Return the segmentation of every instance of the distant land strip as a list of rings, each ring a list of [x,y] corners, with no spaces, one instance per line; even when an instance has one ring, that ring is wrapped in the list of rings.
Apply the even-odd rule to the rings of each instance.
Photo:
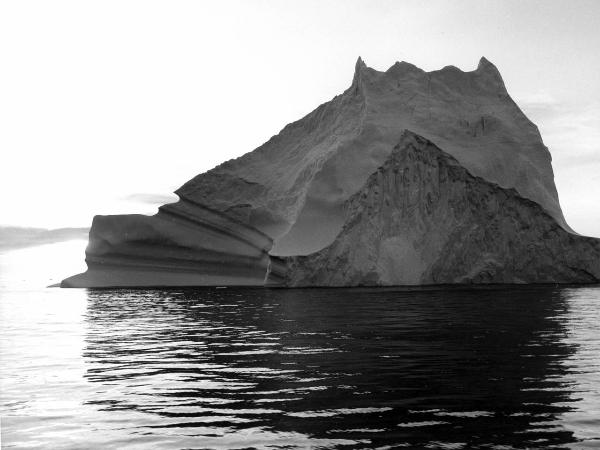
[[[65,228],[51,229],[7,226],[0,226],[0,251],[5,250],[9,250],[34,246],[45,244],[60,242],[77,239],[88,239],[89,228]]]

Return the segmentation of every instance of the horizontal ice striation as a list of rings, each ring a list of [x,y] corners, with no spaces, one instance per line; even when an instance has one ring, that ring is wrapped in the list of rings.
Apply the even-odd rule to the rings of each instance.
[[[286,258],[288,267],[286,284],[290,286],[311,286],[408,285],[471,283],[583,283],[600,281],[600,240],[567,233],[539,204],[521,196],[515,189],[506,189],[470,173],[453,157],[422,137],[407,130],[384,164],[370,176],[364,186],[345,204],[346,216],[342,231],[331,245],[311,255]]]
[[[271,267],[268,253],[273,241],[263,233],[231,217],[182,197],[179,202],[162,206],[155,216],[134,215],[96,216],[93,222],[86,251],[86,262],[89,268],[85,273],[63,280],[62,287],[165,286],[188,285],[264,285],[267,269],[272,283],[278,279],[278,267],[275,262]]]

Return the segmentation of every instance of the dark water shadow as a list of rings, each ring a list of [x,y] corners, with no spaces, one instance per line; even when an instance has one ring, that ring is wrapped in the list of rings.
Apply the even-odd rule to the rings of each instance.
[[[330,290],[208,289],[159,291],[89,291],[88,298],[86,347],[87,379],[99,387],[89,403],[109,414],[126,414],[133,433],[172,439],[163,445],[170,448],[290,446],[331,446],[372,447],[395,445],[422,448],[560,448],[576,441],[573,433],[563,426],[562,416],[573,409],[579,395],[569,374],[569,360],[578,349],[568,338],[569,299],[564,289],[544,287],[503,290],[435,290],[404,292],[391,290],[347,289]]]

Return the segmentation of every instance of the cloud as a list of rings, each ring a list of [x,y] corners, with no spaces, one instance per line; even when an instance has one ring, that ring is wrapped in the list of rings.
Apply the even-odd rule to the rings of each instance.
[[[124,199],[122,200],[153,205],[159,205],[176,202],[178,200],[178,196],[174,194],[170,194],[166,195],[165,194],[147,193],[134,193],[121,198]]]
[[[556,108],[560,103],[557,99],[549,94],[542,92],[538,92],[536,93],[529,93],[524,95],[520,95],[516,96],[516,100],[519,105],[527,109],[535,109],[546,110]]]
[[[546,144],[550,149],[555,162],[565,167],[578,166],[584,164],[600,164],[600,102],[591,100],[584,104],[577,104],[566,102],[560,102],[550,96],[540,95],[525,96],[520,102],[522,109],[531,120],[538,125],[543,138]]]

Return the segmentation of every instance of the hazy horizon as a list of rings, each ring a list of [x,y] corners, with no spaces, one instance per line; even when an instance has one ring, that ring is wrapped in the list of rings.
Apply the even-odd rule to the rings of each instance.
[[[370,67],[384,71],[396,61],[408,61],[428,71],[452,65],[466,71],[473,70],[483,55],[499,68],[510,95],[537,126],[552,155],[555,179],[563,212],[569,224],[580,234],[600,236],[600,151],[600,2],[582,1],[542,1],[371,2],[359,1],[306,2],[242,1],[202,2],[104,2],[100,4],[74,2],[4,2],[0,7],[0,54],[6,70],[0,71],[0,145],[8,162],[0,179],[3,208],[2,225],[49,228],[89,227],[94,214],[153,213],[157,205],[177,199],[171,192],[197,174],[253,150],[285,127],[350,86],[356,59],[360,55]]]

